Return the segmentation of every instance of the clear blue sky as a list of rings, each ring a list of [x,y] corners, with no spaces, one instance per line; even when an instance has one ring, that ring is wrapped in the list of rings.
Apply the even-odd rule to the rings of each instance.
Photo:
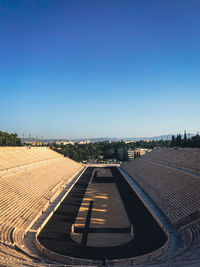
[[[182,132],[186,130],[194,133],[200,130],[200,0],[73,0],[0,0],[0,130],[35,136],[39,136],[59,138],[99,137],[103,136],[116,137],[151,136],[156,135]]]

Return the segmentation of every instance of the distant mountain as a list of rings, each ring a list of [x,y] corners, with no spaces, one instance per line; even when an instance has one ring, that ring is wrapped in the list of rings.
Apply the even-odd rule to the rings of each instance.
[[[100,142],[113,141],[111,142],[118,141],[122,141],[120,140],[127,141],[131,141],[150,140],[171,140],[172,136],[172,134],[167,134],[169,135],[164,135],[148,137],[138,137],[122,138],[106,137],[92,138],[88,138],[70,139],[45,139],[27,138],[21,138],[22,142],[32,142],[41,141],[45,143],[62,142],[67,142],[71,140],[71,141],[76,142],[85,141],[89,140],[91,143]],[[188,134],[190,137],[196,135],[194,134],[188,133]]]
[[[145,137],[138,137],[122,138],[124,137],[120,138],[114,138],[106,137],[96,138],[80,139],[76,139],[76,141],[81,141],[90,140],[92,142],[110,141],[122,141],[120,140],[127,141],[132,141],[149,140],[171,140],[173,134],[167,134],[169,135],[164,135],[148,137],[147,136]],[[188,133],[187,135],[191,136],[189,137],[196,135],[194,134]]]
[[[33,138],[21,138],[21,139],[23,143],[26,143],[31,142],[29,143],[36,142],[42,142],[47,143],[62,142],[67,142],[71,140],[67,139],[55,139],[51,138],[53,139],[49,139]]]
[[[72,141],[78,142],[83,141],[90,140],[90,142],[96,142],[113,141],[122,141],[120,140],[127,141],[132,141],[149,140],[171,140],[172,136],[172,134],[168,134],[168,135],[155,136],[149,137],[145,136],[147,137],[138,137],[120,138],[105,137],[95,138],[89,138],[85,139],[87,138],[81,139],[75,139]],[[192,134],[189,135],[192,136]]]

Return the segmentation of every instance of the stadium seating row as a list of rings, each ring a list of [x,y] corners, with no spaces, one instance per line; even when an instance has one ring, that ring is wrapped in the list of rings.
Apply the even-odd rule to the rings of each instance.
[[[168,263],[177,263],[181,266],[184,262],[189,262],[191,265],[192,267],[192,262],[199,262],[199,258],[200,240],[200,220],[198,220],[180,229],[180,232],[183,239],[185,238],[183,245],[183,252],[179,254],[180,253],[175,254],[172,258],[167,260]],[[188,233],[189,235],[189,241],[188,238]]]
[[[172,166],[195,172],[199,174],[200,174],[200,163],[199,165],[200,159],[200,149],[198,148],[180,148],[176,149],[172,148],[165,148],[161,149],[156,149],[151,152],[152,153],[147,153],[144,157],[144,158],[154,160],[166,164],[166,163]]]
[[[122,165],[122,167],[149,195],[165,214],[172,224],[176,224],[179,228],[182,239],[182,247],[178,248],[175,255],[166,259],[151,266],[199,266],[200,234],[200,220],[192,218],[191,214],[199,213],[199,209],[200,175],[200,149],[175,149],[169,148],[167,149],[158,149],[146,154],[145,156],[141,157]],[[188,217],[192,220],[187,220],[185,225],[182,227],[177,223],[185,220],[183,219]]]
[[[0,193],[1,191],[0,206],[0,257],[5,258],[9,258],[11,260],[27,260],[32,261],[32,259],[23,253],[15,249],[15,245],[22,246],[23,235],[29,230],[35,219],[55,197],[56,193],[61,191],[63,186],[69,183],[75,173],[81,170],[82,165],[47,148],[28,148],[22,147],[18,148],[14,147],[10,148],[2,147],[0,149],[0,162],[1,170],[8,168],[13,168],[19,165],[25,165],[29,167],[18,171],[5,173],[6,172],[1,172],[0,179]]]
[[[47,204],[53,200],[64,184],[70,183],[72,176],[82,168],[82,165],[71,160],[47,148],[5,147],[0,147],[0,190],[1,194],[0,203],[0,266],[22,266],[22,263],[27,266],[36,266],[36,263],[31,256],[17,249],[16,246],[22,247],[24,234],[31,226],[35,219],[47,206]],[[141,157],[122,165],[122,167],[152,198],[173,224],[177,224],[191,214],[198,212],[199,208],[200,176],[200,167],[199,163],[200,157],[200,149],[169,149],[157,149]],[[173,257],[165,262],[156,264],[154,266],[186,266],[185,263],[190,262],[190,266],[199,266],[194,263],[199,261],[200,238],[200,220],[192,221],[183,227],[178,228],[183,238],[183,247],[178,251],[177,256]],[[38,266],[47,266],[44,262],[37,265]],[[19,265],[15,264],[19,260]],[[130,264],[135,264],[131,260]],[[196,175],[189,172],[197,173]],[[53,262],[53,266],[57,266]],[[41,259],[38,255],[38,260]]]
[[[36,162],[41,162],[41,161],[50,159],[55,158],[61,157],[63,156],[55,152],[50,149],[43,147],[30,147],[32,148],[26,147],[0,147],[0,171],[7,169],[13,168],[19,166],[28,164]]]
[[[160,150],[154,151],[148,154],[144,158],[136,159],[127,163],[122,166],[127,173],[134,178],[134,179],[152,198],[162,210],[173,224],[177,223],[185,217],[193,213],[199,209],[199,200],[200,182],[200,178],[187,172],[182,172],[178,169],[169,167],[165,165],[158,164],[161,160],[168,159],[168,163],[171,153],[171,149],[160,152]],[[175,157],[173,164],[179,166],[179,157],[176,163]],[[187,166],[183,161],[181,166],[185,167]],[[154,158],[154,161],[146,160]],[[165,156],[157,156],[162,154]],[[158,163],[155,161],[159,159]],[[193,166],[191,163],[191,167]],[[199,152],[200,155],[200,149]]]

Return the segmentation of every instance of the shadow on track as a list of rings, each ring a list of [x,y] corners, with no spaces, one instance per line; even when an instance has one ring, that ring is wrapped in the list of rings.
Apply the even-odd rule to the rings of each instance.
[[[90,167],[86,169],[86,170],[56,211],[39,235],[38,239],[41,244],[48,249],[54,252],[68,256],[89,259],[104,260],[105,258],[110,259],[116,259],[134,257],[149,253],[161,247],[167,241],[167,237],[153,217],[134,192],[116,167],[111,167],[112,176],[111,181],[116,183],[118,189],[129,219],[134,228],[134,238],[127,243],[119,246],[111,247],[92,247],[77,243],[72,239],[70,234],[72,225],[74,223],[83,199],[94,168]],[[100,178],[93,177],[95,182],[100,182]],[[104,177],[101,181],[105,181]]]

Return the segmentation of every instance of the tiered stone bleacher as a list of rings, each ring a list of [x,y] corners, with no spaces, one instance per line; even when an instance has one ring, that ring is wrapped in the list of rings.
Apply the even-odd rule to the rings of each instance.
[[[200,221],[199,217],[200,203],[200,149],[181,148],[177,149],[167,148],[169,149],[158,149],[151,152],[140,158],[138,158],[123,165],[122,166],[127,173],[144,189],[166,215],[172,224],[176,224],[179,228],[179,232],[182,238],[182,247],[178,248],[176,253],[170,257],[166,259],[165,263],[159,263],[151,266],[199,266],[200,258],[199,254],[200,248]],[[182,228],[179,222],[183,223]]]
[[[174,263],[178,264],[178,266],[182,266],[184,264],[188,264],[188,266],[199,266],[200,259],[199,255],[200,245],[200,220],[196,220],[196,221],[180,229],[180,233],[182,234],[183,241],[183,250],[181,254],[177,253],[173,256],[167,260],[169,267],[171,263],[172,267]]]
[[[195,173],[200,174],[200,149],[198,148],[175,148],[177,149],[169,148],[164,148],[162,149],[157,149],[155,150],[151,153],[147,153],[144,157],[148,159],[155,160],[162,163],[168,164],[172,166],[184,169]]]
[[[34,147],[30,148],[24,147],[0,147],[0,176],[7,173],[6,172],[6,171],[10,173],[12,172],[19,171],[19,169],[30,168],[30,165],[35,166],[35,165],[44,163],[48,161],[57,159],[61,157],[62,156],[49,149],[47,149],[43,147]]]
[[[1,193],[0,202],[0,257],[5,257],[7,254],[10,257],[27,259],[28,257],[16,251],[13,246],[16,244],[21,244],[23,236],[29,229],[35,220],[47,206],[47,204],[55,198],[62,189],[62,187],[70,182],[74,174],[82,169],[82,165],[47,148],[7,147],[0,147],[0,195]]]
[[[173,224],[177,223],[187,216],[196,212],[200,209],[199,195],[200,189],[200,178],[198,175],[200,172],[200,167],[197,163],[200,158],[200,149],[180,149],[176,150],[172,149],[159,149],[149,153],[145,156],[131,161],[122,166],[127,173],[134,178],[134,179],[152,198],[162,210]]]

